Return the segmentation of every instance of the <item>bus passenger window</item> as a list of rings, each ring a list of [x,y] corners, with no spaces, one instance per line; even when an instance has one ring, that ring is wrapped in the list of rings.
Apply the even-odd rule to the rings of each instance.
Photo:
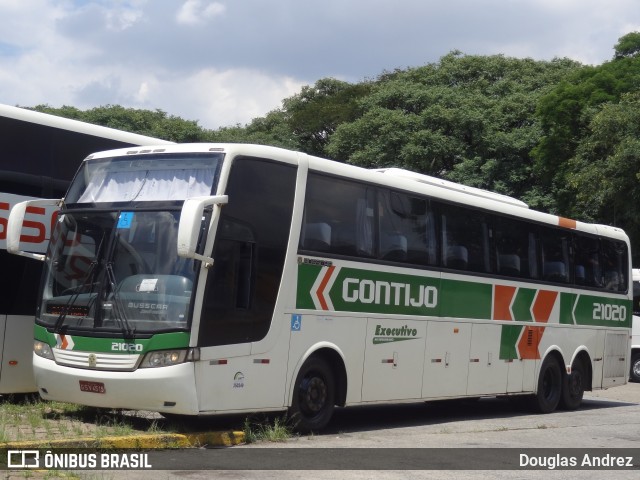
[[[300,243],[302,249],[323,252],[329,251],[331,246],[331,227],[327,222],[308,223],[304,222],[303,225]]]
[[[435,265],[435,232],[431,233],[428,223],[428,203],[426,199],[412,197],[403,193],[392,192],[381,190],[379,194],[379,225],[380,259],[399,262],[406,262],[419,265]]]
[[[375,188],[361,183],[310,173],[305,200],[304,218],[300,236],[299,249],[304,250],[341,255],[365,257],[372,257],[375,253],[374,222],[375,214]]]
[[[580,233],[575,239],[575,253],[574,257],[575,265],[574,269],[575,275],[575,283],[580,286],[599,287],[602,285],[602,274],[600,264],[600,241],[595,237],[591,237]]]
[[[528,224],[518,220],[496,216],[493,223],[493,234],[496,258],[497,273],[505,276],[525,278],[537,278],[537,266],[536,235]]]
[[[628,282],[626,273],[628,270],[626,244],[615,240],[603,240],[601,242],[601,252],[603,275],[603,287],[607,290],[621,292],[626,291]]]
[[[296,169],[290,166],[252,157],[241,157],[235,159],[231,169],[226,192],[230,200],[221,213],[212,256],[215,260],[215,267],[208,270],[198,337],[199,346],[216,346],[259,341],[266,336],[269,330],[281,281],[290,230],[295,190]]]
[[[489,245],[489,228],[484,214],[460,207],[442,205],[442,257],[443,266],[454,269],[485,273],[491,273],[491,265]]]
[[[542,252],[543,280],[552,282],[565,283],[569,282],[569,238],[568,234],[562,231],[554,230],[548,230],[543,232],[542,239]]]

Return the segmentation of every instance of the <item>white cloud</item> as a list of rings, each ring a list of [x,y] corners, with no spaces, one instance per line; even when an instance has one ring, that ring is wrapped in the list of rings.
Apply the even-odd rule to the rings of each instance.
[[[143,18],[143,12],[140,10],[127,8],[127,9],[108,11],[106,15],[107,28],[111,30],[120,31],[131,28],[139,21]]]
[[[604,7],[599,0],[455,0],[443,2],[372,0],[325,0],[322,4],[291,0],[268,2],[261,0],[17,0],[0,0],[0,17],[4,20],[0,35],[0,103],[32,106],[43,102],[57,107],[65,104],[84,109],[106,104],[163,110],[212,128],[247,122],[280,106],[283,99],[298,92],[301,86],[329,76],[357,82],[389,70],[432,63],[455,48],[467,54],[499,54],[544,60],[564,56],[595,65],[611,59],[618,37],[640,29],[640,13],[635,0],[609,0]]]
[[[135,96],[136,101],[140,103],[144,103],[148,102],[149,98],[150,90],[150,86],[149,82],[145,81],[144,81],[140,84],[140,88],[139,88],[137,93]]]
[[[185,81],[184,88],[184,97],[179,100],[182,105],[195,105],[197,116],[204,125],[224,126],[247,123],[253,119],[281,106],[281,101],[285,98],[291,96],[300,90],[304,83],[285,76],[273,76],[249,69],[232,69],[218,72],[214,69],[207,69],[197,73]],[[181,107],[175,105],[176,110]]]
[[[184,77],[173,77],[167,72],[160,77],[146,78],[135,96],[136,106],[143,108],[159,108],[171,114],[190,120],[197,120],[201,126],[212,129],[239,124],[243,125],[281,106],[282,99],[297,93],[305,83],[288,77],[274,77],[261,72],[248,69],[233,69],[227,70],[205,69]],[[163,99],[161,104],[156,103],[159,98]],[[144,96],[139,95],[144,90]]]
[[[201,0],[187,0],[182,6],[178,12],[176,19],[179,24],[192,25],[204,23],[207,20],[223,14],[227,8],[224,5],[218,2],[204,2]]]

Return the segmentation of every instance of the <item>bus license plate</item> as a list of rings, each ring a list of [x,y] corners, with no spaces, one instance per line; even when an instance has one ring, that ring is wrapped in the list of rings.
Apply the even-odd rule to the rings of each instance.
[[[96,393],[103,394],[106,392],[104,383],[100,382],[86,381],[80,380],[79,382],[80,390],[84,392]]]

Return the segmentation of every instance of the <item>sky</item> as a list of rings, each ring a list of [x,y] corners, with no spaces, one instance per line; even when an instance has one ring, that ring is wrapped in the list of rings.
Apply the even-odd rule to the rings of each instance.
[[[626,33],[640,30],[640,10],[637,0],[201,0],[0,0],[0,103],[17,106],[73,106],[83,110],[105,105],[165,111],[209,129],[246,123],[282,106],[282,100],[299,92],[301,88],[327,76],[354,83],[375,78],[383,72],[434,63],[454,49],[470,55],[501,55],[542,60],[565,57],[587,64],[600,64],[611,59],[618,39]]]

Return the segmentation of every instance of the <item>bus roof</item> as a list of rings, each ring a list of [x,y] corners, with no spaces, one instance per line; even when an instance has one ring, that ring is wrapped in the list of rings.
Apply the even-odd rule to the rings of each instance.
[[[374,183],[430,196],[448,201],[470,205],[490,211],[500,212],[509,215],[543,223],[623,240],[628,244],[629,240],[625,232],[617,227],[579,222],[528,208],[527,204],[508,196],[431,177],[399,168],[377,169],[368,169],[276,147],[247,144],[197,143],[196,144],[150,145],[97,152],[86,159],[138,154],[184,152],[219,152],[234,155],[258,156],[269,154],[271,159],[296,164],[303,158],[307,159],[310,169],[351,179]]]
[[[151,144],[171,144],[172,142],[163,140],[156,138],[123,131],[66,118],[16,107],[0,104],[0,117],[4,117],[25,122],[56,128],[73,132],[114,140],[120,142],[138,145]]]
[[[429,185],[436,186],[451,190],[497,201],[521,207],[528,208],[526,203],[509,196],[481,189],[460,184],[434,177],[398,168],[387,168],[385,169],[373,169],[375,171],[386,174],[408,179]]]

